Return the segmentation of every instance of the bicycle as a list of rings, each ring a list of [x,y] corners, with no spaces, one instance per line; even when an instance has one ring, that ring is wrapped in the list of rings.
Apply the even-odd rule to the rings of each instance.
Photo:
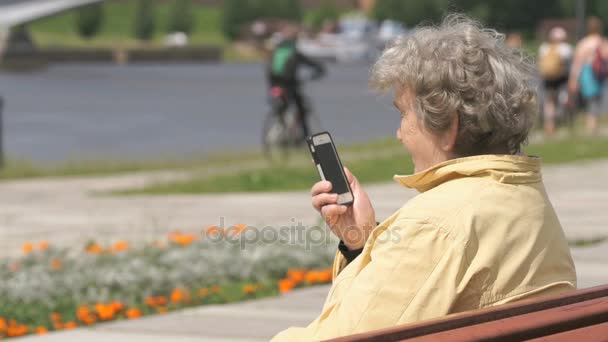
[[[271,109],[264,119],[262,135],[262,146],[264,155],[271,163],[284,162],[289,158],[290,151],[304,145],[306,138],[304,135],[300,119],[295,108],[291,105],[289,97],[284,88],[275,86],[270,89],[268,96],[269,104]],[[309,99],[305,97],[305,102],[307,110],[306,120],[308,125],[309,133],[313,134],[321,131],[321,126],[319,117],[315,114],[311,107]]]

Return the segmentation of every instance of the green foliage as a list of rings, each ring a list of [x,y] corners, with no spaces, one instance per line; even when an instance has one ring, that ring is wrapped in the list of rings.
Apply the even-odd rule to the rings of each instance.
[[[249,5],[249,1],[237,0],[225,0],[224,2],[222,24],[222,31],[229,39],[233,40],[237,38],[239,34],[241,26],[251,19],[252,15],[252,9]]]
[[[225,0],[223,10],[222,32],[229,38],[233,40],[237,38],[242,26],[251,22],[257,19],[272,18],[276,18],[296,21],[300,21],[302,17],[302,10],[297,0]]]
[[[294,166],[280,168],[269,168],[244,170],[239,173],[210,176],[198,176],[191,179],[160,184],[153,184],[143,188],[119,192],[123,194],[156,194],[185,193],[202,193],[278,191],[306,190],[319,178],[314,167]],[[566,139],[531,145],[525,149],[525,153],[542,157],[544,164],[556,164],[587,160],[604,159],[608,157],[608,139],[604,138],[593,139],[574,136]],[[409,157],[399,149],[393,150],[385,155],[372,157],[368,159],[351,159],[346,152],[351,149],[341,148],[341,158],[362,183],[386,182],[390,180],[394,174],[407,174],[413,170],[413,165]]]
[[[417,1],[393,0],[381,0],[376,2],[373,12],[373,17],[379,20],[390,19],[402,22],[409,26],[414,26],[422,22],[436,22],[445,14],[451,12],[465,13],[481,21],[486,24],[504,31],[520,31],[528,34],[532,33],[543,19],[556,18],[571,18],[575,16],[576,0],[539,0],[535,1],[523,0],[439,0]],[[586,15],[597,15],[608,23],[608,2],[603,0],[588,0],[586,6]]]
[[[154,3],[150,0],[139,0],[137,4],[135,16],[135,21],[134,25],[135,29],[135,37],[140,40],[147,41],[153,38],[156,26],[155,20],[154,9]]]
[[[103,20],[103,7],[101,3],[97,3],[83,8],[77,11],[76,22],[77,31],[80,37],[87,39],[91,38],[98,34],[102,26]]]
[[[94,241],[84,246],[83,250],[50,246],[43,250],[36,248],[37,244],[29,243],[31,252],[19,257],[5,257],[0,260],[0,321],[14,320],[28,327],[25,332],[33,334],[35,327],[43,326],[53,331],[52,313],[61,314],[60,322],[73,321],[82,326],[86,320],[81,311],[85,308],[84,316],[91,316],[99,322],[98,312],[95,308],[96,303],[121,303],[121,308],[113,309],[108,319],[122,319],[129,308],[138,308],[144,316],[157,313],[156,306],[145,299],[154,296],[163,296],[168,303],[160,305],[170,310],[180,309],[197,305],[217,304],[270,296],[278,293],[277,281],[293,268],[312,270],[325,269],[331,265],[337,242],[330,237],[323,243],[308,245],[303,242],[289,242],[282,237],[275,245],[261,240],[258,231],[242,240],[238,235],[221,235],[224,231],[235,233],[234,227],[219,227],[220,235],[201,234],[184,234],[186,240],[177,238],[174,233],[166,240],[158,240],[154,243],[140,242],[119,250],[108,246],[97,252],[84,252]],[[173,300],[172,292],[177,288],[185,290],[187,300]],[[245,285],[256,285],[252,293],[244,290]],[[6,329],[0,329],[0,339],[5,338]]]
[[[306,17],[305,21],[307,25],[316,30],[320,29],[325,21],[330,20],[336,20],[340,17],[340,12],[336,6],[332,3],[326,3],[321,7],[317,9],[312,10]]]
[[[193,11],[192,0],[176,0],[171,11],[169,19],[168,32],[182,32],[188,34],[190,34],[193,30],[195,22],[194,21],[194,15]]]
[[[389,19],[399,21],[410,27],[425,21],[429,21],[434,22],[440,19],[443,13],[448,7],[448,0],[407,1],[399,0],[382,0],[376,2],[372,15],[375,19],[380,20]]]

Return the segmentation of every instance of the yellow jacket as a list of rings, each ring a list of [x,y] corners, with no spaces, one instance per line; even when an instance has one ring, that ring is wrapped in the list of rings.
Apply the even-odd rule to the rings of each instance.
[[[417,189],[421,193],[373,230],[359,256],[347,265],[343,256],[338,252],[335,259],[333,284],[320,315],[307,328],[291,328],[274,337],[276,341],[312,341],[353,334],[443,316],[448,314],[498,305],[522,299],[574,289],[576,285],[575,269],[563,231],[543,186],[538,157],[485,155],[451,160],[410,176],[395,176],[396,181],[406,187]]]

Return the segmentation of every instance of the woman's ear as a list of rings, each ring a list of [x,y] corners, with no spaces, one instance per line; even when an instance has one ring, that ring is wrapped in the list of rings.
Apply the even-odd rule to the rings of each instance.
[[[449,153],[453,152],[456,141],[458,135],[459,121],[459,115],[454,115],[450,126],[443,136],[441,140],[441,147],[444,152]]]

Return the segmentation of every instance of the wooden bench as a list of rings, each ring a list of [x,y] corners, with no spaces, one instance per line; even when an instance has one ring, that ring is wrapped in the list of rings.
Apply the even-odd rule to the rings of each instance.
[[[368,332],[330,340],[335,342],[392,341],[484,341],[519,341],[523,340],[546,341],[570,341],[583,342],[608,341],[608,285],[604,285],[542,298],[522,301],[510,304],[452,315],[443,318]]]

